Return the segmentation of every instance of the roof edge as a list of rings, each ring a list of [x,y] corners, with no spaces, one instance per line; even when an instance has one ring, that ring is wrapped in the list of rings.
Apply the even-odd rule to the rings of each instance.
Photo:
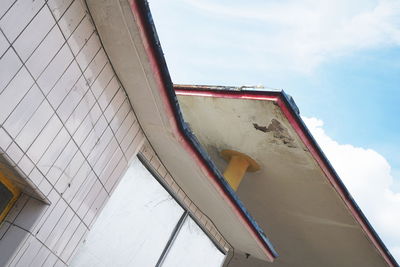
[[[220,172],[184,121],[178,102],[173,85],[164,56],[162,50],[155,27],[147,0],[130,0],[132,10],[138,17],[138,24],[141,24],[142,36],[147,40],[146,49],[147,53],[155,59],[158,70],[157,74],[163,84],[168,100],[169,107],[174,115],[177,128],[180,134],[191,149],[200,159],[204,166],[214,177],[217,182],[221,187],[226,195],[235,205],[243,218],[248,224],[251,229],[265,249],[268,257],[272,262],[278,255],[273,246],[260,227],[252,217],[225,180]]]

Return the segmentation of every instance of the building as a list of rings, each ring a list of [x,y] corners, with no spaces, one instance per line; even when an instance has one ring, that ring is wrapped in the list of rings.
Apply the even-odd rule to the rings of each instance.
[[[173,86],[163,56],[146,1],[122,0],[4,0],[0,7],[0,173],[0,266],[314,266],[398,266],[352,198],[302,122],[293,100],[281,91],[259,91],[250,89],[204,86]]]

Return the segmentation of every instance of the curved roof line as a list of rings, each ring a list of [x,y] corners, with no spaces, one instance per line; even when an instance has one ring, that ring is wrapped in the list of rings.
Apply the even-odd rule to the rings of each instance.
[[[279,256],[272,244],[256,221],[250,214],[231,187],[229,185],[213,162],[184,121],[176,96],[174,88],[167,66],[156,31],[147,1],[143,0],[139,1],[131,0],[131,5],[132,11],[140,18],[137,22],[140,26],[144,39],[146,50],[150,57],[154,57],[158,71],[154,75],[158,75],[163,84],[162,88],[164,89],[169,101],[168,105],[174,115],[175,122],[178,130],[184,141],[188,145],[195,156],[200,160],[202,164],[212,175],[214,179],[226,195],[232,202],[237,210],[263,246],[269,260],[272,261]]]

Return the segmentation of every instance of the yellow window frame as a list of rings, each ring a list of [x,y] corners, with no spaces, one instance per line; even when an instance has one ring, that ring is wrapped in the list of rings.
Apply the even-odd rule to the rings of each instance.
[[[0,213],[0,223],[1,223],[8,213],[18,198],[21,192],[19,188],[13,185],[11,181],[0,171],[0,183],[1,183],[11,192],[13,196],[6,206],[4,210]]]

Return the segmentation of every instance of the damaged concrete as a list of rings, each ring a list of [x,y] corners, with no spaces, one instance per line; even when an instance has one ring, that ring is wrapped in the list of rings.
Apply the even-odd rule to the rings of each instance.
[[[279,139],[283,144],[288,146],[289,147],[294,148],[298,147],[294,144],[295,139],[290,136],[288,129],[283,126],[282,125],[278,120],[274,119],[273,118],[268,126],[269,127],[258,125],[257,123],[253,123],[254,128],[265,133],[270,132],[272,133],[274,138]],[[275,143],[279,143],[277,142],[272,142]]]

